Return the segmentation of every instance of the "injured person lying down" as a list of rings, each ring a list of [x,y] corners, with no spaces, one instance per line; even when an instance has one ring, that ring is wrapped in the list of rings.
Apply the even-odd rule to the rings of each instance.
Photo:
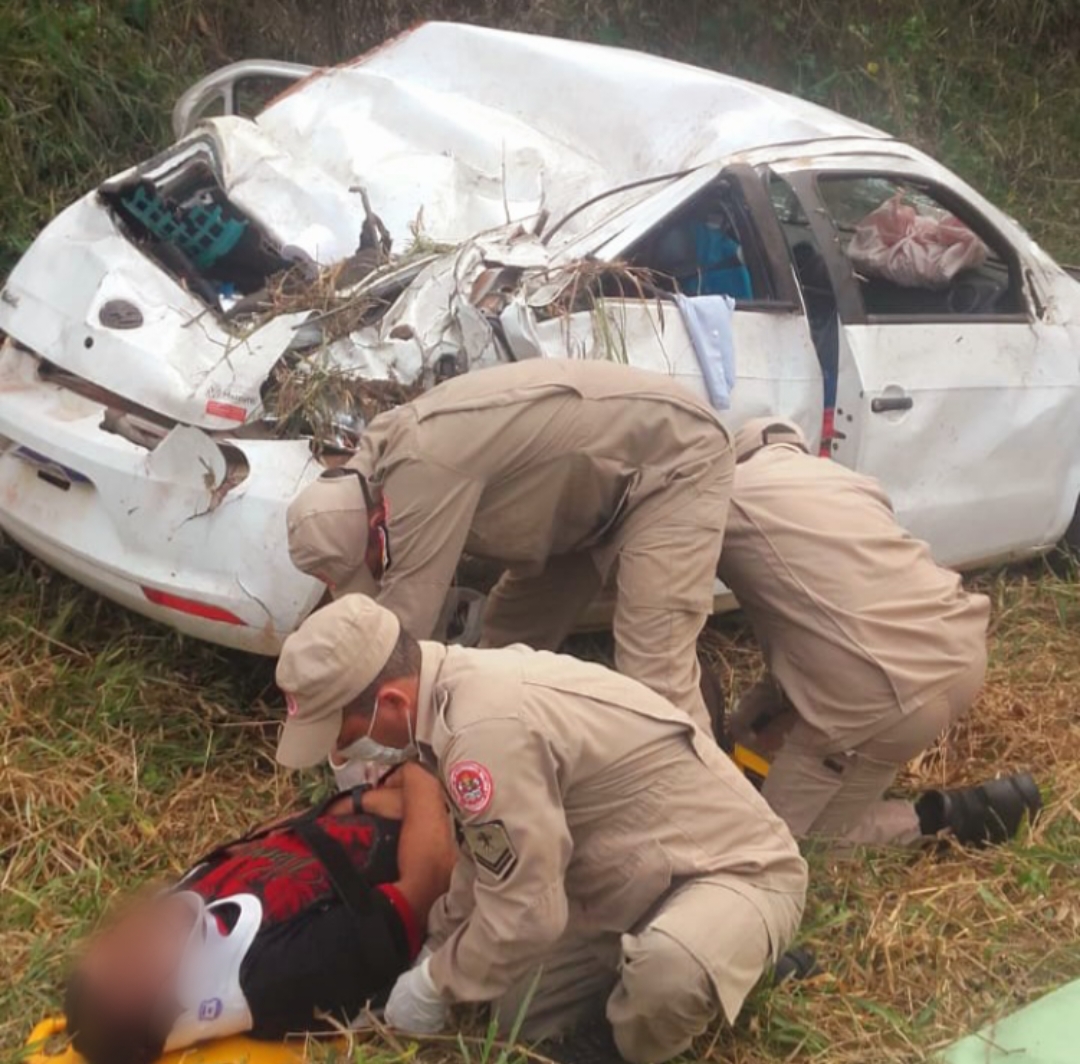
[[[208,854],[175,883],[132,900],[86,945],[67,982],[65,1012],[74,1047],[89,1064],[149,1064],[163,1053],[208,1039],[243,1033],[267,1040],[354,1023],[369,1005],[381,1005],[397,978],[419,953],[431,904],[447,890],[456,850],[439,782],[418,765],[403,765],[375,788],[365,786],[335,796],[316,808],[257,830]]]

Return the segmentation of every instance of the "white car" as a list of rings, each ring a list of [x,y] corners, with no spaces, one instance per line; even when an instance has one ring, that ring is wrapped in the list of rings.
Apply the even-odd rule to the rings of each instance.
[[[286,502],[328,462],[343,461],[373,406],[448,375],[519,357],[610,357],[672,374],[719,405],[731,426],[759,413],[793,417],[829,457],[882,479],[907,527],[930,542],[939,561],[959,568],[1046,550],[1067,533],[1080,497],[1080,285],[1006,216],[927,155],[857,122],[747,82],[628,51],[432,22],[345,66],[324,71],[272,63],[237,64],[199,83],[177,105],[178,144],[88,193],[44,229],[0,290],[0,528],[57,569],[134,610],[216,643],[271,654],[323,596],[323,588],[289,564],[283,523]],[[292,85],[253,120],[232,114],[239,84],[250,76],[282,77]],[[202,117],[219,100],[225,115]]]

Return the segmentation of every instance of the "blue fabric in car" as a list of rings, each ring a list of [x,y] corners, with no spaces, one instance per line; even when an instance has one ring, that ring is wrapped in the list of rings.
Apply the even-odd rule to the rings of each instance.
[[[732,320],[735,303],[730,296],[702,296],[691,298],[677,293],[675,301],[682,315],[699,364],[710,402],[718,410],[729,409],[731,404],[731,393],[736,381],[735,357]]]
[[[703,221],[693,223],[692,228],[698,269],[692,274],[678,279],[683,293],[693,296],[729,295],[736,299],[753,299],[752,283],[749,272],[740,259],[740,245],[721,230]]]

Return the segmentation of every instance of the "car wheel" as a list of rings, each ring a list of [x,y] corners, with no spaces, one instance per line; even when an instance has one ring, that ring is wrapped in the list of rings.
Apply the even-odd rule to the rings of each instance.
[[[1065,551],[1076,557],[1080,557],[1080,500],[1078,500],[1076,509],[1073,517],[1062,538],[1061,545]]]

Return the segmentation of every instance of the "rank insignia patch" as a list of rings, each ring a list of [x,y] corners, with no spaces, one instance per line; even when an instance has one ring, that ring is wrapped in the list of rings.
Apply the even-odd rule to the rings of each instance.
[[[517,865],[517,855],[504,824],[502,820],[495,820],[482,824],[462,825],[462,832],[465,842],[477,865],[488,872],[497,880],[505,879]]]

